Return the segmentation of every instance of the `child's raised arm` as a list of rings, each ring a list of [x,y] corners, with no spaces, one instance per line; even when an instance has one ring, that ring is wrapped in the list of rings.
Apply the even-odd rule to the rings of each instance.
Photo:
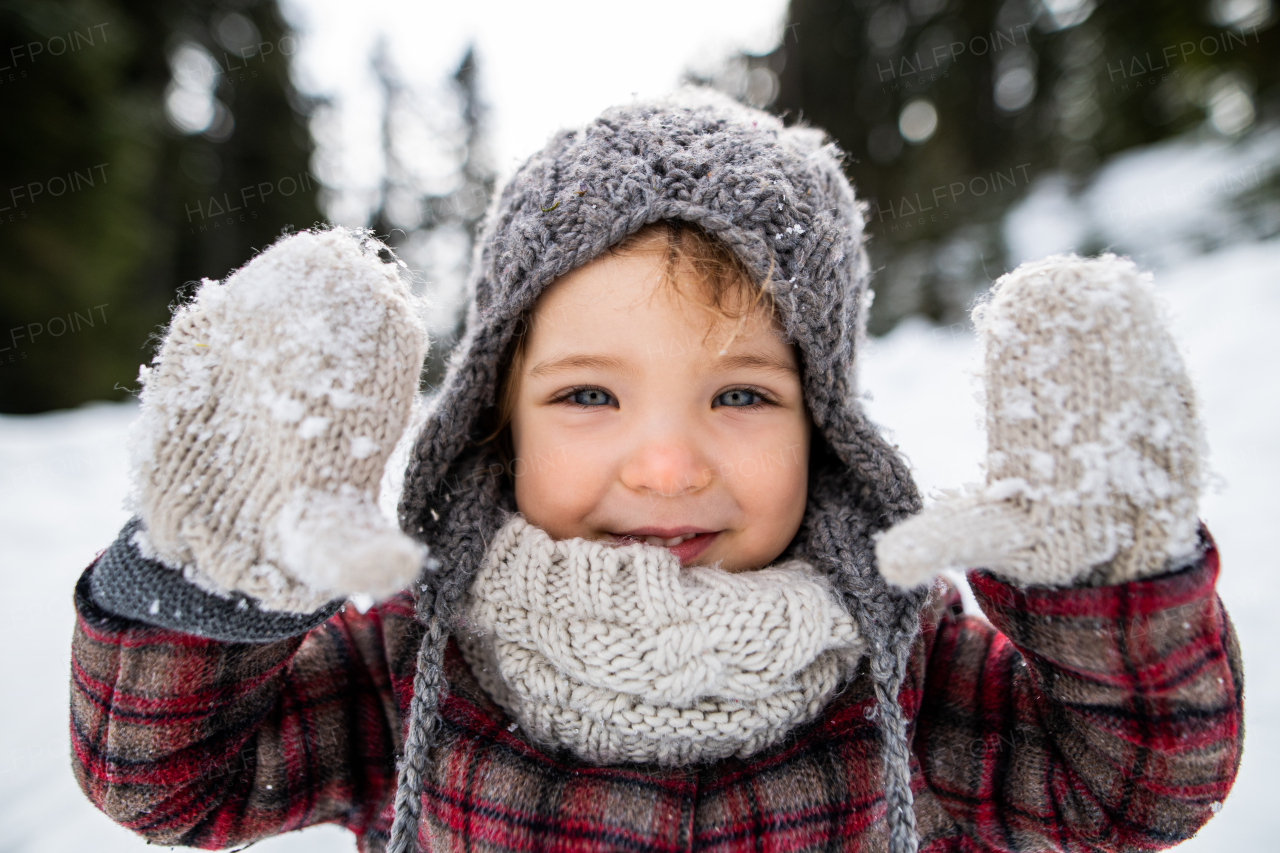
[[[986,347],[987,485],[977,493],[945,499],[887,532],[876,547],[881,572],[893,582],[909,586],[946,567],[980,567],[971,583],[990,624],[972,617],[943,618],[932,637],[914,746],[932,793],[955,820],[990,849],[1149,850],[1166,848],[1192,835],[1217,810],[1236,776],[1243,742],[1242,670],[1237,640],[1215,591],[1218,553],[1197,519],[1202,444],[1191,386],[1149,286],[1130,262],[1106,256],[1097,259],[1057,258],[1023,266],[996,283],[990,302],[974,312]]]
[[[407,593],[364,615],[338,607],[349,594],[366,593],[382,598],[414,581],[426,552],[378,511],[376,496],[385,462],[409,420],[427,341],[412,298],[394,266],[380,261],[378,242],[340,229],[285,237],[222,283],[206,280],[192,301],[178,309],[153,367],[143,371],[142,413],[131,439],[138,515],[81,579],[76,591],[77,623],[73,643],[71,731],[76,775],[89,798],[114,819],[157,842],[219,847],[335,819],[362,833],[394,787],[394,756],[401,733],[390,653],[410,670],[420,634]],[[414,644],[400,651],[386,649],[385,622],[402,619],[394,637]]]
[[[1243,675],[1238,642],[1214,589],[1219,557],[1206,536],[1204,555],[1188,568],[1148,579],[1098,587],[1020,589],[986,572],[971,573],[971,585],[990,623],[975,616],[949,615],[940,620],[927,660],[914,748],[931,793],[966,832],[993,850],[1159,850],[1191,837],[1222,805],[1238,770],[1243,742]]]
[[[155,843],[218,849],[327,821],[336,821],[359,835],[389,827],[390,815],[378,823],[395,787],[395,759],[401,738],[395,685],[411,681],[414,653],[421,635],[408,593],[401,593],[362,615],[348,606],[311,630],[267,642],[227,642],[196,636],[113,615],[94,602],[90,590],[93,575],[128,545],[123,536],[80,580],[75,593],[77,620],[72,644],[71,733],[73,770],[84,793],[110,818]],[[258,632],[296,630],[334,610],[330,607],[295,622],[253,620],[249,626]],[[172,571],[153,563],[151,571]]]

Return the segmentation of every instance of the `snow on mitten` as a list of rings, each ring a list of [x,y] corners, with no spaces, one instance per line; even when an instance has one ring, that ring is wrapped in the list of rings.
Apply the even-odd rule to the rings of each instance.
[[[141,416],[131,437],[136,502],[152,557],[183,571],[187,579],[216,595],[233,589],[259,599],[264,609],[309,612],[334,599],[361,592],[381,598],[413,582],[426,552],[378,511],[377,493],[385,462],[407,425],[415,400],[428,338],[412,297],[395,266],[379,260],[380,242],[338,227],[284,237],[220,283],[205,279],[191,302],[178,308],[152,368],[142,368]]]
[[[1202,441],[1191,387],[1177,349],[1159,314],[1149,275],[1140,274],[1131,261],[1107,254],[1093,260],[1064,255],[1022,265],[996,282],[989,300],[972,314],[985,350],[984,377],[988,434],[987,485],[976,494],[949,496],[881,535],[876,548],[880,572],[899,587],[916,586],[946,568],[983,567],[1021,585],[1111,584],[1162,573],[1174,562],[1196,554]]]

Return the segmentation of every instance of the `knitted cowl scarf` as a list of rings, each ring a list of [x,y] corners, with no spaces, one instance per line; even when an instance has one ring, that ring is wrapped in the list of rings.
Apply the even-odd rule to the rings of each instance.
[[[579,759],[598,766],[628,762],[680,766],[735,756],[746,758],[778,742],[797,726],[812,721],[855,671],[866,649],[850,615],[835,596],[828,579],[798,559],[750,572],[730,573],[716,567],[681,567],[679,558],[664,548],[638,543],[622,546],[580,539],[556,541],[517,514],[499,531],[471,587],[456,641],[481,686],[535,742],[552,749],[564,747]]]
[[[517,508],[497,450],[485,441],[486,413],[495,403],[501,361],[521,324],[546,286],[649,224],[669,219],[693,223],[734,251],[757,284],[768,289],[785,336],[799,351],[805,402],[814,425],[807,505],[800,529],[779,560],[799,559],[830,579],[866,646],[883,744],[889,847],[895,853],[917,850],[905,719],[897,699],[927,591],[897,592],[875,570],[872,536],[920,509],[920,498],[905,463],[864,416],[856,396],[855,353],[865,325],[864,301],[868,272],[863,233],[863,210],[840,166],[840,153],[815,129],[784,127],[778,119],[708,90],[687,89],[667,98],[610,109],[583,128],[560,132],[510,179],[490,210],[471,274],[465,332],[415,443],[399,506],[400,525],[429,546],[438,565],[414,586],[418,619],[425,625],[398,782],[389,853],[416,851],[423,782],[437,728],[444,652],[468,591],[494,538]]]

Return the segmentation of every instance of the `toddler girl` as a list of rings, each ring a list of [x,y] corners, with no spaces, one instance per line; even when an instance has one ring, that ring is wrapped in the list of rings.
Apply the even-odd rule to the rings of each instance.
[[[134,447],[137,515],[76,585],[71,722],[75,774],[90,800],[154,843],[222,848],[329,820],[351,828],[361,851],[1129,850],[1166,848],[1191,835],[1216,811],[1236,775],[1242,740],[1242,673],[1234,633],[1214,592],[1218,553],[1196,521],[1200,447],[1190,387],[1144,278],[1125,260],[1053,258],[1006,275],[974,316],[987,348],[988,485],[924,510],[905,463],[862,413],[855,378],[868,278],[861,206],[818,130],[791,127],[709,92],[612,109],[583,129],[559,134],[506,185],[488,219],[471,282],[465,335],[413,438],[395,526],[377,511],[378,481],[412,415],[426,339],[412,297],[375,240],[338,229],[288,236],[178,311],[145,385]],[[937,572],[965,566],[986,619],[965,615]],[[359,592],[381,601],[365,613],[341,602]]]

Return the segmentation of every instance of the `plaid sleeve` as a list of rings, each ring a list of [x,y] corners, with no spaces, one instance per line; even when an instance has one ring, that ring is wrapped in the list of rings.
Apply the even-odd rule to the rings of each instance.
[[[72,646],[70,730],[74,773],[86,796],[112,819],[155,843],[206,848],[223,848],[322,822],[339,822],[360,835],[393,793],[395,751],[401,735],[385,641],[385,621],[407,615],[387,612],[412,606],[394,600],[362,615],[348,607],[304,635],[267,643],[220,642],[115,616],[96,606],[88,591],[92,567],[82,575],[75,594],[77,617]]]
[[[1236,635],[1214,589],[1219,566],[1217,551],[1205,533],[1205,552],[1198,565],[1157,577],[1113,586],[1065,589],[1017,589],[984,572],[970,573],[971,586],[989,620],[955,615],[942,620],[930,657],[915,742],[926,781],[946,809],[984,849],[1001,851],[1056,850],[1079,851],[1159,850],[1191,837],[1220,807],[1236,776],[1243,742],[1242,667]]]

